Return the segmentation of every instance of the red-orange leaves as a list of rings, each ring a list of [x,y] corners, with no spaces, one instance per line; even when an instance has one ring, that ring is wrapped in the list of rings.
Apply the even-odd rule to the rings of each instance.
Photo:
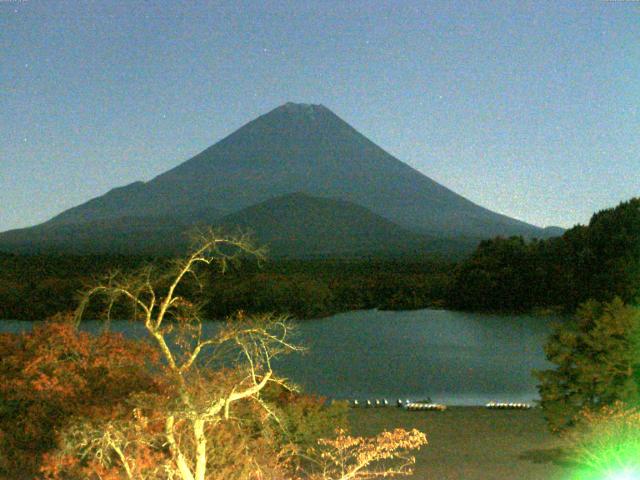
[[[310,477],[315,480],[338,480],[392,477],[412,474],[412,467],[415,462],[415,458],[407,453],[412,450],[418,449],[427,444],[427,439],[425,434],[415,429],[408,431],[401,429],[383,432],[374,437],[356,437],[348,435],[343,429],[337,429],[335,439],[319,439],[319,463],[324,466],[322,472]]]
[[[36,326],[31,332],[20,334],[0,334],[0,449],[4,452],[0,457],[0,477],[17,478],[34,478],[41,462],[42,454],[56,447],[56,432],[64,426],[71,417],[84,416],[91,417],[110,416],[112,408],[119,405],[133,393],[158,390],[158,385],[150,372],[149,363],[157,361],[157,354],[146,343],[128,340],[117,334],[106,333],[96,336],[77,330],[71,322],[59,317],[55,320]]]

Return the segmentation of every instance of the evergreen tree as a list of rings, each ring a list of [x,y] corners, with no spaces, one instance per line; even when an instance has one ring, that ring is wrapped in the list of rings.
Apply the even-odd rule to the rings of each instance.
[[[640,363],[640,309],[625,304],[617,297],[608,303],[589,301],[580,306],[573,321],[556,326],[545,347],[547,359],[557,368],[533,373],[542,382],[538,387],[541,397],[541,404],[550,427],[554,431],[559,431],[573,425],[576,417],[583,409],[597,410],[618,401],[634,404],[640,399],[638,384]]]

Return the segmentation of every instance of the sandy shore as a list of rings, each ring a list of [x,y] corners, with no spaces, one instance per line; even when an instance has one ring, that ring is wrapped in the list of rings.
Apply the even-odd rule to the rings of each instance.
[[[562,445],[560,440],[548,432],[541,410],[492,410],[476,407],[453,407],[444,412],[410,412],[396,408],[352,409],[351,417],[354,434],[371,435],[383,430],[399,427],[408,429],[417,428],[427,434],[429,445],[416,454],[415,476],[411,478],[438,480],[562,480],[569,478],[570,471],[567,467],[554,463],[555,454]]]

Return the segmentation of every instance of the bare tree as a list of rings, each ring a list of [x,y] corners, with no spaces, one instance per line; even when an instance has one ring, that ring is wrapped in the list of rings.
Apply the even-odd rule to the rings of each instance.
[[[408,452],[427,443],[425,435],[415,430],[409,432],[399,429],[370,438],[348,436],[344,430],[337,430],[335,438],[320,440],[316,449],[305,456],[316,467],[309,472],[301,472],[287,458],[304,456],[293,446],[280,447],[272,441],[265,443],[247,441],[246,428],[247,418],[256,423],[263,438],[269,437],[267,424],[280,424],[274,407],[260,395],[270,383],[290,388],[272,369],[272,358],[301,349],[290,340],[291,326],[285,317],[270,314],[246,317],[240,312],[210,335],[205,334],[198,304],[193,301],[192,284],[201,289],[200,275],[203,268],[215,266],[222,272],[241,255],[263,256],[246,237],[227,237],[208,230],[197,236],[191,255],[173,262],[167,269],[148,267],[127,275],[113,274],[87,291],[76,313],[76,322],[80,322],[92,298],[102,297],[105,305],[104,317],[108,320],[114,307],[124,301],[132,306],[131,316],[143,324],[145,332],[163,359],[162,366],[155,365],[159,387],[152,392],[135,394],[126,404],[115,406],[112,414],[98,418],[78,418],[62,433],[58,453],[43,469],[51,478],[69,478],[59,466],[66,462],[74,468],[72,475],[88,478],[142,480],[187,480],[295,478],[302,474],[312,480],[347,480],[408,475],[415,460]]]
[[[134,317],[143,323],[146,332],[161,353],[169,382],[176,395],[163,405],[164,428],[161,435],[163,445],[168,448],[168,460],[164,468],[168,478],[179,478],[183,480],[205,480],[211,450],[217,447],[208,443],[207,431],[232,417],[232,409],[237,402],[253,401],[272,417],[274,413],[260,397],[260,392],[270,383],[284,384],[284,380],[274,374],[271,361],[275,356],[301,349],[290,341],[290,326],[285,317],[266,315],[247,318],[240,314],[211,336],[204,336],[199,306],[180,293],[187,278],[199,282],[200,267],[216,266],[222,271],[242,253],[261,258],[262,254],[246,237],[227,237],[208,230],[197,235],[192,254],[175,262],[168,271],[160,272],[150,267],[128,275],[114,274],[86,292],[75,316],[80,321],[90,300],[97,296],[105,296],[107,308],[104,316],[109,319],[112,307],[123,300],[132,303]],[[124,427],[111,424],[98,429],[85,424],[84,429],[75,429],[75,445],[84,445],[85,455],[92,454],[118,462],[128,478],[137,478],[135,467],[125,453],[132,443],[144,441],[122,433]],[[86,433],[84,440],[78,440],[80,430]],[[213,365],[219,368],[200,368]]]

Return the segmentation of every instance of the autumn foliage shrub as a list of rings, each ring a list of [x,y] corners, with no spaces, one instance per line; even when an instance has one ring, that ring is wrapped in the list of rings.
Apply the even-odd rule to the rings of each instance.
[[[428,443],[425,434],[415,429],[408,431],[401,429],[383,432],[374,437],[366,437],[352,436],[342,429],[337,429],[335,438],[320,439],[315,453],[319,467],[317,472],[310,474],[311,480],[352,480],[378,478],[385,478],[412,475],[415,462],[415,457],[409,454],[410,451],[420,448]]]
[[[70,480],[90,478],[113,480],[125,478],[134,479],[155,480],[177,478],[171,453],[167,445],[164,433],[167,405],[156,404],[152,408],[118,412],[115,419],[77,419],[61,431],[58,450],[45,456],[42,470],[48,480]],[[215,446],[207,457],[207,480],[243,480],[273,478],[286,478],[290,470],[290,452],[279,446],[265,411],[247,402],[236,410],[233,421],[207,426],[204,432],[208,443]],[[188,424],[185,420],[178,420],[173,427],[174,436],[185,451],[196,450]],[[150,405],[150,398],[145,398],[146,404]]]
[[[114,406],[120,405],[135,392],[157,391],[159,386],[147,365],[157,361],[157,353],[144,342],[124,339],[121,335],[106,332],[96,336],[77,330],[72,323],[59,316],[54,320],[35,326],[32,332],[20,334],[0,334],[0,476],[14,479],[35,477],[40,468],[43,454],[57,448],[57,433],[74,417],[82,416],[94,418],[110,417]]]
[[[303,451],[317,444],[318,439],[330,437],[334,434],[336,428],[346,429],[348,425],[348,403],[336,401],[330,402],[324,397],[304,394],[280,388],[278,394],[271,389],[264,394],[265,398],[269,399],[278,410],[280,425],[278,432],[282,443],[292,443]]]

